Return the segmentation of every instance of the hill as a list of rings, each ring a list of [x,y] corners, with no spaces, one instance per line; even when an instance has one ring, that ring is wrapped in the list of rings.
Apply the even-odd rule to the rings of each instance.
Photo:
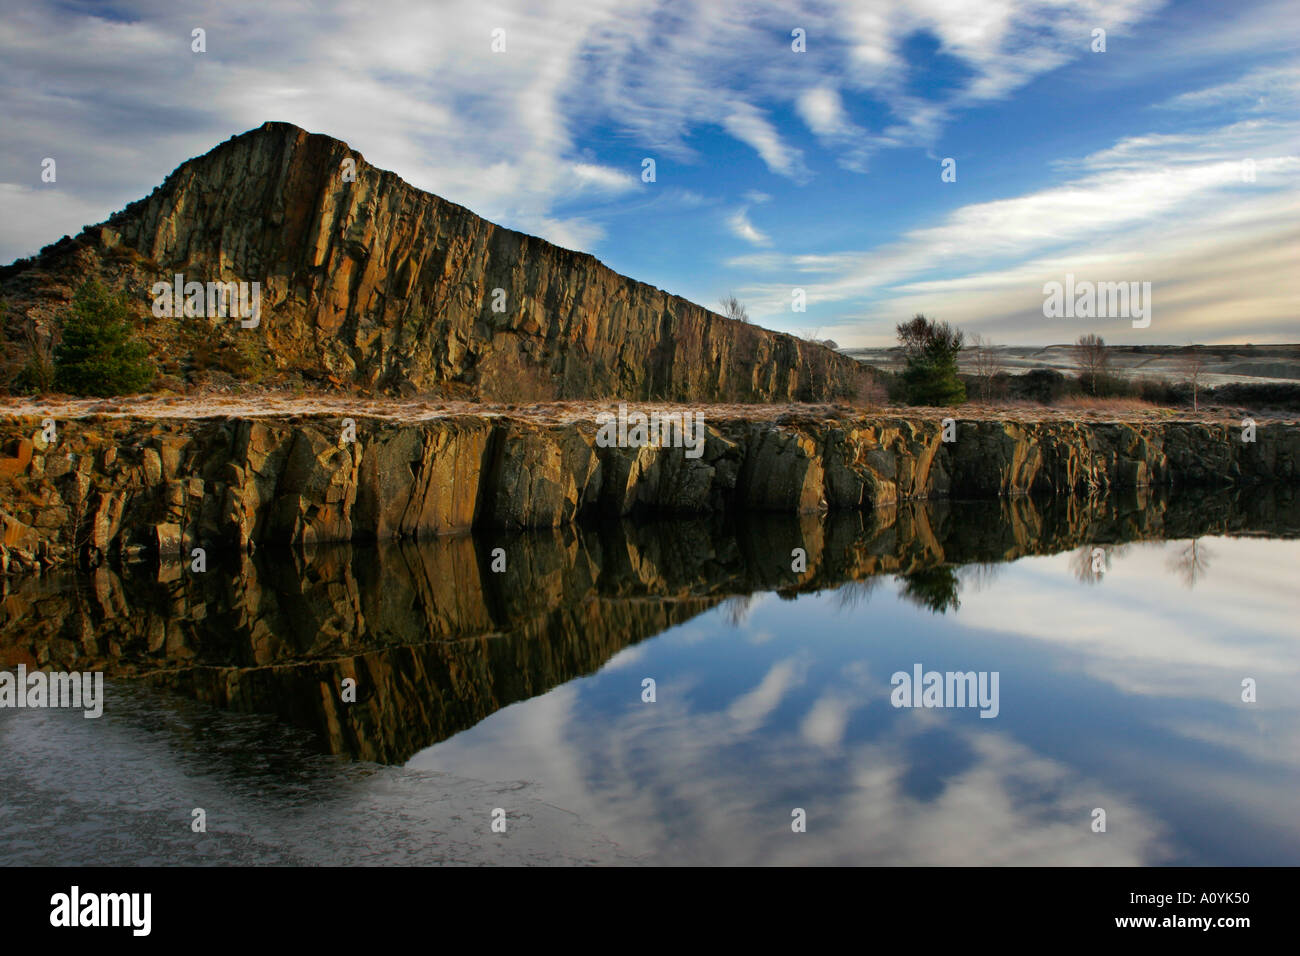
[[[1,372],[10,378],[34,348],[47,348],[59,329],[56,317],[80,282],[91,276],[127,293],[163,374],[161,385],[176,388],[209,378],[340,388],[372,394],[482,397],[510,401],[608,397],[689,401],[819,401],[852,395],[867,373],[857,363],[829,349],[717,315],[678,296],[618,274],[594,258],[494,224],[371,165],[345,143],[283,123],[266,123],[182,164],[150,195],[94,226],[0,270],[0,295],[8,307]],[[240,283],[257,294],[261,309],[255,325],[213,315],[157,317],[157,287],[179,275],[184,283]]]

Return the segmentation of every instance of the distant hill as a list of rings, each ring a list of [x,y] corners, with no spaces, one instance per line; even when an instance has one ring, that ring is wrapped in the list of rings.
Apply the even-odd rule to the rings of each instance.
[[[1175,381],[1185,376],[1184,362],[1190,353],[1200,356],[1206,362],[1200,382],[1205,385],[1244,383],[1293,383],[1300,380],[1300,345],[1246,345],[1173,346],[1108,346],[1111,373],[1128,379],[1161,378]],[[1068,375],[1078,374],[1077,352],[1073,345],[1058,344],[1040,347],[997,346],[996,353],[1005,372],[1016,374],[1040,368],[1051,368]],[[903,364],[901,349],[843,349],[842,353],[877,368],[899,371]],[[962,373],[974,373],[972,353],[964,349],[959,361]]]

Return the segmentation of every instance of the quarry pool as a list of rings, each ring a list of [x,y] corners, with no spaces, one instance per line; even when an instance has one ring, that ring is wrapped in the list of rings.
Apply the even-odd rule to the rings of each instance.
[[[826,519],[631,523],[510,537],[485,534],[413,544],[249,557],[200,581],[167,567],[9,581],[5,598],[0,670],[106,671],[103,716],[90,720],[75,708],[0,708],[0,864],[419,864],[456,863],[1286,865],[1300,864],[1300,648],[1296,501],[1255,493],[1238,500],[956,503]],[[490,553],[504,547],[507,572],[492,573]],[[790,570],[793,549],[806,550],[806,570]]]

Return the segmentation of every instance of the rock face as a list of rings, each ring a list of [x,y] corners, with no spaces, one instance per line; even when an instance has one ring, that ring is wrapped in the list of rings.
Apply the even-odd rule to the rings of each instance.
[[[351,441],[337,418],[260,419],[75,419],[63,422],[54,445],[47,444],[37,418],[0,421],[0,566],[6,571],[42,568],[78,559],[92,564],[147,555],[189,555],[194,547],[249,550],[254,546],[431,537],[478,527],[511,529],[561,527],[591,516],[621,517],[637,512],[699,515],[727,511],[809,514],[825,510],[871,510],[909,499],[984,498],[1041,492],[1086,497],[1135,488],[1221,487],[1300,482],[1300,425],[1261,424],[1252,443],[1241,442],[1239,429],[1184,421],[1154,424],[958,421],[955,441],[944,442],[941,422],[884,418],[723,419],[708,425],[698,458],[679,447],[601,447],[594,421],[541,422],[509,417],[464,415],[410,422],[358,418]]]
[[[823,347],[725,318],[666,292],[615,273],[596,259],[496,225],[371,165],[343,142],[284,123],[267,123],[181,165],[155,192],[106,221],[0,271],[0,292],[10,305],[10,365],[22,359],[23,320],[30,317],[48,337],[51,317],[86,275],[98,275],[135,302],[157,356],[191,355],[196,335],[210,353],[228,345],[234,371],[268,367],[312,381],[394,394],[422,394],[455,386],[505,401],[600,397],[702,401],[821,401],[854,393],[866,374],[856,362]],[[180,274],[188,281],[260,283],[260,326],[248,330],[230,318],[155,319],[150,314],[153,284]],[[355,180],[344,176],[355,163]]]

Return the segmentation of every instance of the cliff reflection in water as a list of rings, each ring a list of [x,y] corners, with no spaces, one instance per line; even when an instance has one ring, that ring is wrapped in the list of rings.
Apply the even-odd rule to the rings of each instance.
[[[179,564],[9,580],[1,614],[0,668],[104,669],[110,678],[141,680],[220,707],[274,714],[316,734],[328,752],[391,765],[476,724],[501,708],[597,670],[616,653],[725,602],[729,613],[743,615],[747,596],[770,590],[786,595],[832,589],[846,605],[866,599],[874,586],[896,575],[902,597],[939,614],[959,605],[962,590],[996,574],[998,564],[1029,555],[1076,551],[1079,578],[1096,577],[1116,548],[1147,539],[1189,539],[1187,560],[1171,561],[1170,571],[1194,585],[1213,559],[1194,539],[1207,535],[1246,534],[1296,535],[1300,530],[1300,505],[1292,493],[1256,491],[1247,496],[1036,501],[1026,497],[974,503],[912,503],[875,514],[836,514],[824,518],[750,517],[738,525],[702,520],[626,522],[509,536],[483,534],[377,546],[334,546],[305,553],[264,551],[252,557],[212,554],[205,574]],[[357,703],[341,703],[343,681],[356,679]],[[505,549],[506,571],[492,572],[492,550]],[[791,570],[797,548],[806,553],[806,569]]]

